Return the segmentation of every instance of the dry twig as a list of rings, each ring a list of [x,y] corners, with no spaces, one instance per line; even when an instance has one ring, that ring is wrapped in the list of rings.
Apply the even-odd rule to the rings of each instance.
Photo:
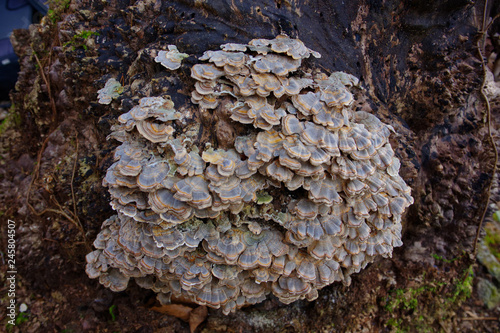
[[[463,317],[465,318],[461,318],[461,320],[466,321],[474,321],[478,320],[479,321],[491,321],[489,320],[496,321],[500,321],[500,318],[492,317]]]
[[[51,88],[50,81],[46,76],[43,70],[43,67],[35,51],[33,51],[33,54],[36,60],[39,67],[42,78],[47,88],[47,92],[49,97],[50,103],[52,110],[52,123],[54,123],[57,117],[57,110],[56,106],[55,101],[51,92]],[[50,60],[51,56],[52,52],[50,52],[49,57]]]
[[[73,204],[73,212],[70,213],[74,216],[72,217],[66,213],[55,197],[51,196],[51,198],[58,207],[58,209],[47,208],[38,213],[35,208],[29,202],[33,185],[38,178],[41,164],[41,156],[47,145],[50,135],[54,130],[49,134],[42,144],[37,156],[37,164],[29,186],[26,201],[27,205],[33,214],[40,216],[48,212],[55,213],[61,215],[77,227],[83,238],[85,246],[89,249],[84,229],[78,217],[76,207],[76,203],[73,185],[78,155],[78,139],[76,136],[76,145],[75,158],[71,180],[71,189]],[[57,108],[52,94],[50,81],[45,74],[43,68],[42,64],[35,51],[33,54],[39,67],[41,76],[46,86],[52,110],[52,125],[54,125],[57,118]],[[50,60],[52,53],[48,55]]]
[[[73,166],[72,176],[71,179],[71,189],[73,205],[73,214],[78,221],[79,221],[78,215],[77,214],[76,203],[73,185],[75,173],[76,171],[76,167],[78,159],[78,138],[75,134],[76,145],[75,152],[75,158]]]
[[[486,118],[488,133],[488,137],[493,148],[495,159],[492,174],[492,180],[489,185],[487,191],[487,196],[484,209],[478,226],[473,248],[473,258],[475,258],[477,253],[477,246],[480,235],[480,233],[488,208],[491,195],[491,190],[493,183],[493,178],[496,173],[498,161],[498,150],[492,134],[491,117],[491,108],[488,97],[487,97],[484,89],[486,84],[487,69],[483,51],[487,32],[493,23],[500,15],[500,14],[496,15],[486,26],[486,20],[488,1],[486,1],[484,6],[481,36],[477,42],[477,47],[482,66],[483,74],[483,80],[481,85],[480,92],[486,104]]]

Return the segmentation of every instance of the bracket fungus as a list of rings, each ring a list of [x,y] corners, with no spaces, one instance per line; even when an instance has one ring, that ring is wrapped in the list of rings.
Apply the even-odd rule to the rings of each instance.
[[[208,109],[221,108],[234,122],[243,124],[247,131],[236,137],[233,148],[198,147],[187,134],[189,130],[172,125],[187,115],[176,111],[171,101],[160,97],[143,97],[137,106],[121,116],[111,136],[123,143],[115,151],[115,162],[108,170],[103,184],[109,188],[116,214],[105,221],[94,244],[97,249],[87,255],[87,273],[114,291],[125,290],[131,277],[141,286],[157,292],[160,302],[168,302],[171,295],[223,310],[226,314],[244,306],[261,302],[271,293],[286,304],[299,299],[315,300],[319,289],[336,281],[350,284],[350,275],[360,271],[377,256],[390,257],[394,247],[401,246],[401,218],[406,208],[413,203],[410,189],[398,174],[400,163],[388,141],[392,128],[367,112],[353,110],[353,92],[359,82],[354,76],[340,72],[327,75],[299,69],[306,58],[320,55],[306,47],[300,40],[279,36],[274,39],[256,39],[246,44],[224,44],[219,51],[207,51],[200,59],[206,62],[192,66],[191,74],[196,83],[193,88],[191,101],[204,113]]]
[[[100,104],[110,104],[113,98],[117,98],[123,92],[123,88],[120,83],[113,78],[111,78],[106,82],[105,87],[99,90],[98,91],[98,100]]]
[[[190,56],[184,53],[180,53],[175,45],[168,45],[169,51],[159,51],[157,56],[155,58],[155,62],[160,63],[168,69],[173,70],[180,68],[183,59],[184,59]]]

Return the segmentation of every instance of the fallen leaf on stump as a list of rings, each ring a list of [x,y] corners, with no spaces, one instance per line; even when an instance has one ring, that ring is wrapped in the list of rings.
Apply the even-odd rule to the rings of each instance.
[[[151,308],[151,310],[165,314],[173,316],[187,322],[189,321],[190,314],[193,309],[191,307],[179,304],[166,304],[168,305],[156,306]]]
[[[190,331],[193,333],[200,324],[207,318],[208,312],[207,307],[205,306],[200,306],[191,311],[189,318]]]
[[[168,305],[157,306],[151,307],[151,310],[161,313],[173,316],[182,320],[189,323],[191,333],[194,333],[196,329],[206,318],[208,314],[207,306],[199,306],[194,309],[191,307],[179,304],[166,304]]]

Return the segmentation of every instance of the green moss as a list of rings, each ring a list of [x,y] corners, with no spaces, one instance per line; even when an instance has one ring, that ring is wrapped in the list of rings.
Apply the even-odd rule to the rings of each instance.
[[[461,303],[470,297],[472,293],[474,272],[471,265],[464,272],[461,278],[457,279],[454,284],[455,285],[455,289],[450,297],[446,298],[448,302],[453,304],[457,303]]]
[[[500,210],[496,211],[493,215],[493,220],[497,222],[500,222]]]
[[[4,134],[7,129],[20,126],[22,122],[20,114],[15,111],[15,109],[14,104],[10,109],[8,114],[6,118],[1,121],[0,126],[0,136]]]
[[[27,313],[21,312],[19,313],[18,313],[15,319],[15,325],[14,325],[7,323],[5,327],[7,332],[11,332],[13,331],[15,326],[19,326],[28,321],[29,320],[29,316]]]
[[[386,325],[389,327],[392,327],[396,332],[400,333],[407,332],[405,329],[401,328],[402,323],[402,319],[391,318],[387,321]]]
[[[453,259],[447,259],[443,257],[436,254],[432,254],[432,257],[437,260],[442,261],[445,263],[451,263],[455,261],[461,257],[451,258]]]
[[[500,260],[500,234],[495,232],[495,231],[488,228],[486,228],[486,234],[484,238],[484,242],[488,247],[491,253],[499,260]]]
[[[27,322],[29,318],[28,314],[22,312],[18,314],[15,321],[16,325],[17,327],[25,322]]]
[[[417,286],[408,288],[400,288],[390,291],[384,308],[391,315],[386,321],[386,326],[391,327],[393,332],[430,332],[434,331],[436,322],[448,320],[454,316],[456,311],[464,301],[470,297],[472,293],[473,273],[472,266],[469,266],[460,276],[449,283],[444,281],[426,280],[425,273],[420,280],[421,281]]]
[[[86,41],[92,36],[97,36],[100,34],[96,32],[85,30],[81,32],[72,36],[71,40],[67,42],[62,46],[67,47],[71,46],[72,50],[74,50],[78,48],[83,48],[85,51],[89,49],[88,48],[86,44]]]
[[[257,193],[257,204],[261,205],[262,204],[266,204],[270,203],[273,199],[274,198],[265,191],[260,191],[258,192]]]
[[[429,286],[421,286],[417,288],[401,289],[396,289],[391,297],[391,300],[387,303],[385,307],[387,311],[392,312],[397,309],[409,310],[413,310],[417,309],[418,305],[418,297],[424,292],[428,290]]]
[[[71,4],[71,0],[50,0],[48,1],[49,7],[49,9],[47,13],[47,16],[52,23],[56,23],[60,21],[62,17],[62,15],[69,7],[70,2]]]

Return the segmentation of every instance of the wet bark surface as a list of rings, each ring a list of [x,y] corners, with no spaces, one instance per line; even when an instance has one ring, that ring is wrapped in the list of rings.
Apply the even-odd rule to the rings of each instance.
[[[170,95],[178,109],[189,109],[192,84],[189,69],[206,50],[218,49],[221,43],[245,43],[254,38],[273,38],[281,32],[299,38],[310,48],[323,54],[319,60],[308,59],[307,65],[325,72],[344,71],[359,77],[366,91],[359,104],[393,126],[396,133],[390,141],[402,163],[401,175],[412,188],[415,200],[404,220],[404,246],[395,250],[393,259],[379,259],[353,278],[351,286],[334,285],[324,288],[316,301],[285,305],[273,298],[226,316],[212,309],[199,331],[262,332],[363,331],[429,330],[494,331],[499,323],[461,321],[467,306],[474,312],[483,308],[473,299],[464,303],[466,292],[460,291],[473,269],[479,275],[485,273],[469,259],[492,177],[494,158],[484,119],[484,102],[479,92],[483,79],[481,63],[477,58],[476,44],[483,17],[483,3],[464,1],[315,1],[268,1],[248,2],[218,1],[84,1],[54,8],[53,15],[26,31],[15,31],[14,46],[21,59],[21,70],[12,101],[21,123],[2,134],[1,203],[3,236],[7,217],[17,222],[17,254],[19,277],[18,302],[27,303],[30,313],[28,321],[12,329],[25,332],[54,331],[188,332],[190,326],[178,319],[151,311],[155,295],[132,284],[126,292],[114,293],[85,276],[85,257],[103,221],[114,213],[109,206],[109,195],[100,183],[111,163],[116,142],[105,140],[122,109],[129,110],[143,96]],[[97,92],[111,76],[133,88],[134,93],[108,106],[97,104]],[[169,72],[154,61],[153,52],[167,48],[170,43],[189,56],[177,72]],[[232,124],[223,116],[214,119],[198,119],[206,128],[226,128]],[[215,140],[213,130],[201,134],[202,140]],[[497,14],[493,5],[487,12],[488,17]],[[493,114],[498,114],[498,106],[492,101]]]

